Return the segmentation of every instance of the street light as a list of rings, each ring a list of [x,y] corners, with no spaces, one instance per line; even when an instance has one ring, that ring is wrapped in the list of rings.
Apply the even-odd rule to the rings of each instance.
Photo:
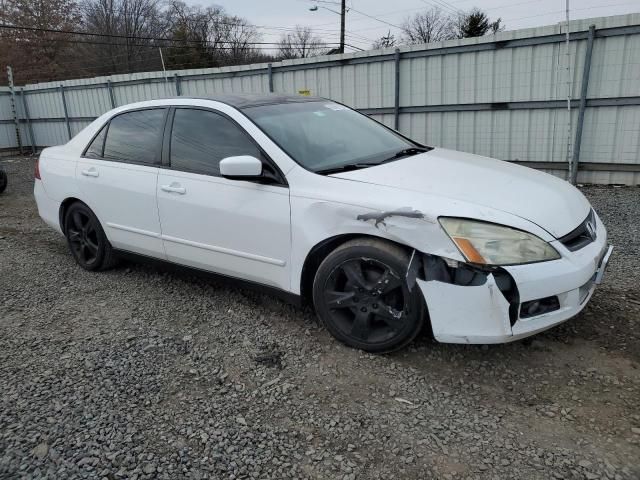
[[[346,4],[346,0],[341,0],[341,11],[339,12],[336,11],[323,6],[315,5],[309,8],[309,11],[316,12],[320,8],[322,8],[336,14],[339,14],[341,17],[340,44],[337,52],[332,51],[328,53],[344,53],[345,41],[345,26]]]

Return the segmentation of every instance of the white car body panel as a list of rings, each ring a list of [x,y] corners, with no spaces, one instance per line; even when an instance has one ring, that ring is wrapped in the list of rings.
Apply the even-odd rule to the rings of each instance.
[[[43,181],[36,179],[34,183],[34,195],[38,210],[40,216],[46,224],[61,234],[63,233],[61,228],[59,215],[60,215],[61,202],[55,200],[48,196],[47,192],[45,191]]]
[[[76,178],[82,200],[90,207],[100,220],[103,228],[114,248],[124,249],[137,253],[165,259],[165,254],[162,241],[156,194],[159,167],[115,162],[98,159],[77,157]]]
[[[437,280],[416,279],[417,286],[425,297],[434,334],[439,341],[459,343],[496,343],[510,341],[544,330],[577,314],[587,303],[594,289],[590,282],[599,268],[608,237],[601,221],[597,217],[597,240],[575,252],[568,251],[558,239],[583,223],[591,208],[584,196],[570,184],[549,175],[493,159],[439,148],[378,166],[333,175],[319,175],[302,168],[240,111],[224,103],[205,99],[181,98],[142,102],[114,109],[90,124],[65,145],[44,149],[39,166],[42,180],[36,180],[34,190],[39,212],[46,223],[61,232],[59,214],[62,202],[73,197],[82,200],[96,213],[114,247],[275,287],[297,295],[302,294],[303,265],[316,245],[338,236],[376,236],[405,245],[419,254],[464,263],[465,259],[437,221],[440,216],[464,217],[505,225],[528,232],[553,245],[562,257],[558,260],[503,268],[516,281],[521,303],[557,294],[561,309],[528,319],[509,320],[509,304],[490,272],[483,285],[462,286]],[[193,106],[215,109],[229,116],[255,140],[285,176],[288,187],[202,175],[163,168],[83,158],[81,153],[101,127],[113,116],[126,110],[154,106]],[[98,177],[81,174],[92,168],[98,172]]]
[[[477,210],[487,207],[524,218],[540,226],[556,237],[566,234],[585,219],[590,209],[589,203],[579,191],[566,181],[526,167],[482,156],[439,148],[435,148],[429,152],[382,165],[378,167],[359,170],[335,175],[344,178],[379,185],[385,185],[412,192],[425,193],[445,199],[472,203]],[[440,217],[447,214],[440,212]]]
[[[512,336],[508,313],[509,304],[496,285],[494,277],[490,273],[485,284],[477,286],[460,286],[437,281],[416,280],[426,298],[433,299],[428,305],[434,337],[440,342],[451,343],[492,343],[491,338],[507,338]],[[482,311],[482,315],[477,314]]]
[[[560,309],[530,318],[520,318],[511,326],[509,321],[508,304],[491,277],[485,285],[475,286],[459,286],[437,281],[417,281],[428,302],[434,336],[439,341],[446,343],[501,343],[518,340],[555,326],[578,314],[587,304],[595,288],[594,278],[607,247],[607,235],[603,223],[597,218],[597,240],[578,251],[579,255],[570,255],[560,242],[554,242],[554,246],[565,254],[559,260],[534,264],[504,267],[517,284],[521,303],[555,295],[559,297]]]
[[[168,260],[175,262],[288,290],[289,286],[289,256],[291,251],[289,194],[286,188],[164,169],[159,174],[157,195],[163,239]],[[184,188],[185,194],[163,191],[162,187],[171,185]]]

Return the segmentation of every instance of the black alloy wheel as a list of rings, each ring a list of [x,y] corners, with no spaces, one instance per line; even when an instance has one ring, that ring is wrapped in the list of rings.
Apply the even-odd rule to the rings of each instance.
[[[348,242],[331,253],[320,266],[314,284],[314,305],[319,316],[333,335],[345,344],[371,352],[379,353],[397,350],[412,341],[422,328],[424,321],[424,308],[417,286],[410,292],[405,281],[405,275],[409,260],[408,254],[401,247],[379,240],[361,239]]]
[[[113,251],[95,214],[84,203],[76,202],[69,207],[65,217],[65,235],[67,239],[70,250],[76,261],[83,269],[91,271],[108,268],[113,265],[115,259]]]

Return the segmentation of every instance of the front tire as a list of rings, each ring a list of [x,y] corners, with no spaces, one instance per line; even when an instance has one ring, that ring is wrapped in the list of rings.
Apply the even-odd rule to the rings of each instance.
[[[383,240],[362,238],[349,241],[339,247],[326,257],[319,267],[314,280],[313,299],[317,315],[336,339],[349,346],[373,353],[384,353],[400,349],[410,343],[423,329],[425,313],[423,301],[417,288],[410,292],[405,281],[405,277],[410,258],[408,253],[401,247]]]
[[[115,254],[97,218],[88,206],[80,202],[76,202],[69,207],[65,215],[65,233],[70,251],[79,266],[88,271],[106,270],[115,264]]]

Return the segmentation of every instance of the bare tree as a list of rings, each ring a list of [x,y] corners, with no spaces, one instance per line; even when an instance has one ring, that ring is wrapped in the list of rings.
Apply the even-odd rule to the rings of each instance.
[[[161,69],[161,63],[158,48],[162,48],[166,68],[197,68],[271,61],[276,58],[258,46],[261,39],[258,29],[244,18],[230,15],[221,7],[192,7],[179,0],[0,0],[0,23],[23,28],[0,28],[0,64],[13,66],[16,83],[126,73]],[[305,54],[317,44],[316,39],[311,38]]]
[[[151,48],[163,45],[153,39],[161,37],[166,33],[166,24],[160,10],[160,0],[86,0],[83,4],[83,17],[85,30],[94,34],[103,34],[105,37],[93,37],[103,44],[99,45],[87,45],[85,51],[85,59],[96,70],[96,74],[103,74],[142,71],[152,68],[156,70],[160,65],[159,53]]]
[[[223,32],[222,45],[224,49],[225,64],[232,65],[250,63],[260,51],[256,48],[256,43],[262,39],[256,27],[241,17],[226,15],[218,20],[218,24],[216,28]]]
[[[324,54],[327,50],[327,46],[320,37],[314,36],[310,27],[304,27],[297,25],[291,33],[283,34],[279,42],[278,52],[278,56],[283,59],[301,58],[305,58]]]
[[[381,37],[373,42],[372,47],[373,49],[377,49],[388,48],[393,47],[397,45],[397,41],[394,35],[389,31],[388,31],[387,35]]]
[[[73,41],[76,37],[72,34],[62,34],[46,31],[53,30],[73,31],[79,29],[80,17],[79,7],[75,0],[5,0],[0,13],[0,23],[23,28],[0,29],[0,65],[11,65],[14,70],[14,81],[18,84],[28,82],[54,79],[68,70],[68,65],[74,56]],[[4,80],[4,68],[2,68],[2,77]]]
[[[184,2],[174,0],[165,12],[168,29],[168,35],[171,39],[170,45],[166,50],[165,64],[167,68],[194,68],[219,66],[219,59],[216,55],[216,48],[220,43],[220,32],[216,32],[212,26],[212,19],[223,13],[221,7],[212,7],[205,9],[187,6]]]
[[[438,7],[434,7],[426,11],[419,13],[407,18],[402,25],[403,39],[404,43],[412,44],[427,43],[455,38],[455,25],[452,17],[447,15]]]
[[[167,23],[169,27],[169,34],[172,40],[171,46],[168,50],[168,63],[169,67],[188,68],[207,67],[247,63],[264,60],[265,56],[255,45],[262,38],[256,28],[245,19],[227,14],[222,7],[191,7],[179,0],[174,0],[166,12]]]

